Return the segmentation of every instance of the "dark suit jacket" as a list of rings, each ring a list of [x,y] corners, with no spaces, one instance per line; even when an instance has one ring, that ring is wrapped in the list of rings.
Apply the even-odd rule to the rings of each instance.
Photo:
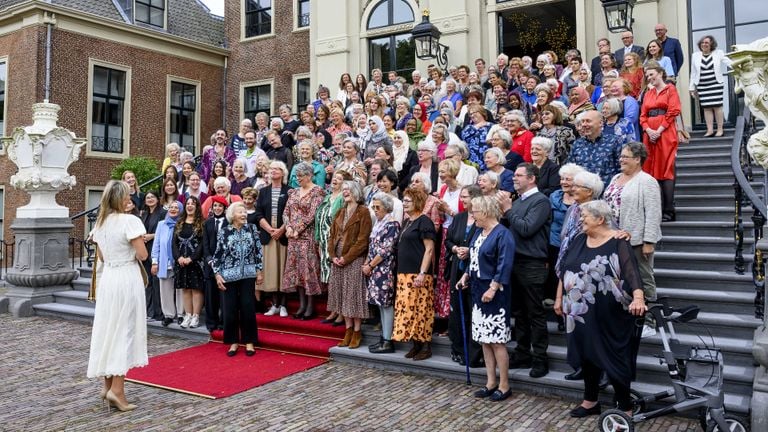
[[[401,181],[399,186],[400,186],[401,193],[408,187],[411,181],[412,175],[420,171],[420,166],[418,163],[412,167],[410,171]],[[438,161],[433,161],[431,168],[430,178],[431,182],[431,193],[437,192],[438,172]]]
[[[591,77],[591,82],[594,86],[595,84],[595,79],[598,74],[601,70],[600,60],[600,56],[597,56],[592,59],[590,69],[592,74]]]
[[[623,46],[615,51],[614,54],[619,70],[623,65],[625,47]],[[633,44],[631,51],[639,55],[642,63],[644,55],[644,48],[640,46]]]
[[[208,263],[212,260],[217,246],[217,234],[215,218],[210,217],[204,221],[203,228],[203,256],[204,262],[203,269],[205,277],[213,277],[213,271]],[[229,224],[225,217],[223,218],[222,229]]]
[[[271,240],[271,236],[263,229],[261,229],[260,221],[265,218],[268,223],[271,223],[272,207],[272,186],[267,186],[260,190],[255,204],[256,224],[259,229],[260,240],[263,245],[267,245]],[[277,221],[278,227],[283,225],[283,215],[288,197],[288,191],[290,188],[286,185],[282,185],[280,195],[278,202]],[[278,239],[282,245],[287,245],[288,241],[285,235]]]
[[[455,215],[446,233],[444,244],[447,258],[446,265],[446,270],[444,274],[445,278],[449,281],[451,287],[455,287],[455,285],[464,272],[459,270],[459,263],[461,262],[452,251],[453,246],[464,247],[468,247],[470,241],[474,236],[477,227],[473,224],[467,236],[466,234],[468,219],[468,212],[464,211]]]
[[[418,158],[416,152],[413,150],[409,149],[407,154],[406,159],[403,164],[402,168],[398,174],[398,187],[403,184],[408,184],[405,181],[406,177],[409,177],[412,168],[419,166]]]
[[[548,159],[547,159],[540,169],[540,174],[537,180],[537,187],[544,195],[549,196],[551,193],[560,188],[559,166]]]

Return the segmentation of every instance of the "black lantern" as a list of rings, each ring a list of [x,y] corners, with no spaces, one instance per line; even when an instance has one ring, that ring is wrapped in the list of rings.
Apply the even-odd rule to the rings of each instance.
[[[637,0],[602,0],[602,7],[603,5],[608,30],[613,33],[619,33],[625,31],[632,31],[632,25],[633,19],[632,17],[634,5]]]
[[[415,50],[417,58],[424,60],[436,59],[438,64],[444,68],[447,64],[447,55],[448,47],[439,43],[441,33],[438,28],[429,21],[429,10],[425,9],[423,12],[422,22],[413,27],[411,37],[415,45]]]

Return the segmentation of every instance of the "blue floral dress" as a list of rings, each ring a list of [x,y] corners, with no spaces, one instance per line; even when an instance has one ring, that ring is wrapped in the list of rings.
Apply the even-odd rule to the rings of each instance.
[[[485,125],[478,128],[473,123],[464,128],[461,134],[461,139],[466,142],[469,153],[469,159],[472,164],[478,167],[478,171],[484,171],[487,169],[484,161],[484,153],[488,148],[486,141],[486,137],[493,123],[486,123]]]
[[[392,218],[391,212],[383,220],[376,223],[371,231],[367,261],[369,262],[377,255],[383,259],[378,265],[372,268],[372,272],[368,282],[368,300],[370,304],[382,307],[391,307],[394,303],[395,277],[395,248],[399,234],[400,224]]]
[[[579,368],[585,360],[605,371],[609,377],[628,385],[634,379],[636,359],[644,318],[631,315],[627,309],[632,300],[632,292],[643,287],[635,257],[629,242],[613,238],[594,248],[586,245],[587,235],[581,234],[573,238],[562,262],[563,302],[562,306],[566,324],[568,353],[567,360],[572,367]]]

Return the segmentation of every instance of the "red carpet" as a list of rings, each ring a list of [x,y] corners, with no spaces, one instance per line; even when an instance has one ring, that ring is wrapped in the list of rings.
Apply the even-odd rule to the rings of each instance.
[[[218,343],[210,342],[205,344],[150,358],[149,366],[131,370],[126,377],[128,381],[214,399],[227,397],[247,390],[317,366],[328,360],[305,355],[291,354],[259,348],[253,357],[246,357],[243,346],[236,356],[231,358],[226,356],[228,346]],[[275,336],[266,336],[270,332],[265,331],[259,335],[265,342]],[[327,358],[328,346],[324,352]]]

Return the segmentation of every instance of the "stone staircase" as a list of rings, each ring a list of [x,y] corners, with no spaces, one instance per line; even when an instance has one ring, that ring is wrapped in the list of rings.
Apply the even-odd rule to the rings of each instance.
[[[717,139],[694,138],[689,144],[681,146],[678,152],[676,193],[677,221],[662,224],[663,237],[655,255],[655,272],[659,295],[668,297],[673,306],[696,304],[701,308],[698,321],[676,327],[680,342],[691,345],[714,345],[723,350],[725,362],[724,376],[727,410],[746,415],[749,408],[755,371],[751,350],[754,329],[761,323],[754,316],[754,290],[750,274],[741,275],[734,273],[734,249],[733,230],[734,224],[733,189],[734,177],[730,169],[732,135]],[[406,347],[400,346],[395,354],[374,355],[363,349],[331,348],[332,358],[338,361],[362,364],[405,372],[424,373],[465,381],[465,369],[450,360],[450,344],[446,337],[435,337],[433,341],[433,358],[418,363],[402,357]],[[545,378],[533,379],[528,376],[528,370],[510,370],[513,388],[543,393],[553,393],[579,400],[582,392],[582,382],[564,381],[563,376],[573,370],[566,363],[565,335],[550,322],[550,372]],[[638,358],[638,378],[632,388],[642,393],[661,391],[670,386],[666,367],[660,364],[657,356],[662,348],[660,336],[643,339]],[[745,217],[744,255],[747,264],[751,264],[753,243],[749,210]],[[473,383],[481,385],[485,382],[485,369],[470,369]],[[364,345],[377,341],[378,332],[366,330]],[[757,174],[754,185],[758,193],[762,193],[762,174]],[[515,345],[513,341],[508,347],[511,352]]]
[[[754,288],[749,274],[739,275],[734,272],[733,209],[733,175],[730,170],[729,155],[732,137],[705,140],[697,138],[679,148],[677,167],[679,176],[676,185],[677,221],[663,224],[664,240],[657,246],[655,272],[659,295],[669,297],[671,304],[677,306],[695,304],[701,308],[698,321],[676,327],[680,342],[691,345],[713,344],[723,350],[725,361],[724,377],[727,409],[745,415],[749,409],[755,370],[751,351],[753,331],[761,323],[753,317]],[[429,374],[464,382],[465,369],[450,360],[450,346],[447,337],[435,337],[433,343],[433,358],[418,363],[404,358],[405,347],[401,345],[395,354],[372,355],[363,347],[378,340],[378,333],[366,327],[364,331],[365,339],[361,349],[330,348],[333,360],[404,372]],[[527,370],[510,370],[513,388],[580,399],[583,383],[563,380],[563,376],[572,371],[566,362],[565,336],[550,322],[550,374],[540,379],[529,378]],[[37,314],[62,318],[89,321],[93,318],[93,304],[86,301],[90,282],[90,269],[81,268],[80,278],[72,282],[73,290],[54,293],[52,302],[34,305]],[[638,379],[632,388],[642,393],[653,393],[670,387],[667,371],[656,356],[661,352],[661,339],[656,336],[643,340],[638,359]],[[165,327],[156,322],[148,322],[149,332],[205,341],[210,337],[204,327],[183,330],[175,324]],[[745,260],[749,264],[752,259],[751,211],[745,214]],[[473,384],[483,384],[485,377],[485,369],[471,369]],[[763,176],[757,169],[754,184],[759,194],[763,191]],[[508,345],[510,351],[516,346],[513,342]]]

